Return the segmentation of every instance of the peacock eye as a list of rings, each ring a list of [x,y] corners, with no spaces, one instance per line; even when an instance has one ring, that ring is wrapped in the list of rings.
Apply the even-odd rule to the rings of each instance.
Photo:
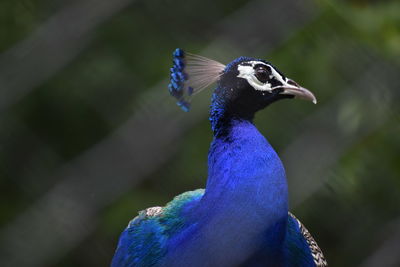
[[[268,81],[270,73],[267,70],[264,66],[260,66],[255,69],[255,76],[260,82],[265,83]]]

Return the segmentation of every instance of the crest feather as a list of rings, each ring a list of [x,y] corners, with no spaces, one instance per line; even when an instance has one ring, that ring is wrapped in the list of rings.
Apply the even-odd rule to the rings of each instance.
[[[170,94],[178,100],[177,103],[184,111],[189,111],[190,107],[190,101],[193,96],[211,84],[217,81],[222,74],[226,66],[214,60],[209,59],[205,57],[189,53],[185,53],[182,49],[178,48],[173,52],[173,67],[169,70],[171,71],[169,89]]]

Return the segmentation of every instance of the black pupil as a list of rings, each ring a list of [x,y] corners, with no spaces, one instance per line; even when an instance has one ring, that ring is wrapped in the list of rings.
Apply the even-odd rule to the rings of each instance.
[[[267,70],[264,66],[260,66],[255,69],[255,75],[258,80],[263,83],[266,83],[268,81],[270,73]]]

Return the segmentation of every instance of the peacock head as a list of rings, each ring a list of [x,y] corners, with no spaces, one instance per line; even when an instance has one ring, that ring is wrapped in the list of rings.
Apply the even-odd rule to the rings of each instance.
[[[281,99],[292,98],[300,98],[312,101],[313,103],[317,102],[315,96],[308,90],[302,87],[295,82],[287,77],[269,62],[263,60],[246,57],[239,57],[227,65],[222,64],[216,61],[197,55],[186,53],[181,49],[177,48],[173,54],[173,66],[171,69],[171,81],[169,85],[169,91],[171,95],[178,99],[177,103],[184,111],[189,111],[191,98],[197,93],[211,84],[217,81],[218,85],[213,95],[213,101],[224,106],[224,109],[234,112],[242,112],[251,114],[265,107],[271,103]]]

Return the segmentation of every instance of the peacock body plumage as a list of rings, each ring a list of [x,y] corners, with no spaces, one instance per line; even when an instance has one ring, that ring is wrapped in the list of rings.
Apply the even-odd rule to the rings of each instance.
[[[288,210],[288,192],[285,171],[279,156],[253,123],[254,114],[277,100],[298,97],[316,101],[312,93],[286,77],[268,62],[262,60],[244,57],[238,58],[226,66],[213,60],[189,54],[188,56],[178,48],[174,53],[174,66],[171,71],[170,93],[178,99],[178,105],[188,112],[190,107],[189,100],[197,92],[211,83],[217,81],[218,85],[213,94],[210,115],[211,126],[214,134],[208,157],[208,176],[206,188],[184,193],[176,197],[164,207],[153,207],[139,213],[122,233],[112,263],[112,267],[125,266],[309,266],[327,266],[324,256],[315,241],[304,226]]]

